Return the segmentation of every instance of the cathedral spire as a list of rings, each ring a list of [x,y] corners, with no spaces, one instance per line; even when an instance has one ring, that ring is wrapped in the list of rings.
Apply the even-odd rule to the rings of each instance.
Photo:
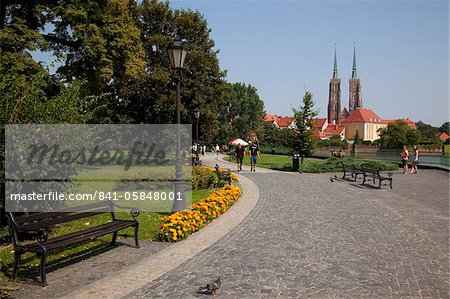
[[[334,61],[333,77],[331,78],[335,79],[338,79],[338,75],[337,62],[336,44],[335,42],[335,46]]]
[[[354,47],[353,60],[352,77],[352,79],[356,79],[358,78],[357,74],[356,61],[356,47],[354,42]]]

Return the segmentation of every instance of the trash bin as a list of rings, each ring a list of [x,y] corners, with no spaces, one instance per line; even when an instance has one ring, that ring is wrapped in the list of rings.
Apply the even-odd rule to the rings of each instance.
[[[294,171],[299,171],[299,161],[300,155],[296,153],[293,154],[292,163],[292,167]]]

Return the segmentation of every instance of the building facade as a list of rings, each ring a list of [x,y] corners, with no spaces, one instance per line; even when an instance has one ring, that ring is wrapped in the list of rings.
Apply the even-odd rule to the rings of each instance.
[[[373,141],[379,138],[379,134],[378,130],[387,126],[387,122],[383,120],[376,114],[370,109],[358,108],[350,113],[350,115],[346,119],[342,120],[341,125],[345,126],[345,139],[349,140],[353,140],[355,138],[356,132],[358,132],[359,138],[363,140]]]

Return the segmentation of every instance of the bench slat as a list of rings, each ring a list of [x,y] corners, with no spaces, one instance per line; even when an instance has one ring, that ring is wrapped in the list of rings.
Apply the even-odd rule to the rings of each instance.
[[[68,222],[75,220],[93,216],[105,213],[105,212],[106,211],[103,210],[99,211],[94,211],[84,212],[66,215],[63,215],[63,216],[37,222],[33,222],[28,224],[22,225],[23,228],[27,230],[35,230],[52,226],[54,226],[57,224]]]
[[[45,246],[48,250],[57,249],[99,237],[120,230],[130,227],[135,226],[135,222],[130,220],[118,220],[81,231],[77,232],[50,239],[45,242]],[[37,249],[41,247],[35,242],[24,245],[24,247],[33,248]]]
[[[110,206],[110,203],[106,201],[102,201],[96,203],[67,208],[56,212],[43,212],[35,213],[24,216],[14,217],[19,224],[23,224],[29,222],[38,221],[46,219],[56,218],[76,212],[88,211],[89,210],[97,209],[101,207],[105,207]]]

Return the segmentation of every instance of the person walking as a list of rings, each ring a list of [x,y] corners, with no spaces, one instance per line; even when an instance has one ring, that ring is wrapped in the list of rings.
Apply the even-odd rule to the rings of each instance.
[[[238,144],[236,149],[236,153],[237,167],[238,168],[237,171],[242,171],[242,166],[243,160],[245,153],[245,148],[240,145],[242,144]]]
[[[219,145],[217,143],[215,148],[216,150],[216,155],[219,155],[220,149]]]
[[[257,157],[259,157],[259,148],[257,144],[254,143],[253,144],[251,140],[249,143],[249,152],[251,168],[250,171],[251,171],[255,172],[256,170]]]
[[[412,165],[411,174],[413,173],[417,174],[418,172],[417,166],[419,157],[419,152],[416,145],[414,145],[413,148],[413,158]]]
[[[400,154],[402,159],[403,167],[403,174],[408,174],[408,165],[409,153],[407,149],[406,144],[403,148],[403,150]]]

